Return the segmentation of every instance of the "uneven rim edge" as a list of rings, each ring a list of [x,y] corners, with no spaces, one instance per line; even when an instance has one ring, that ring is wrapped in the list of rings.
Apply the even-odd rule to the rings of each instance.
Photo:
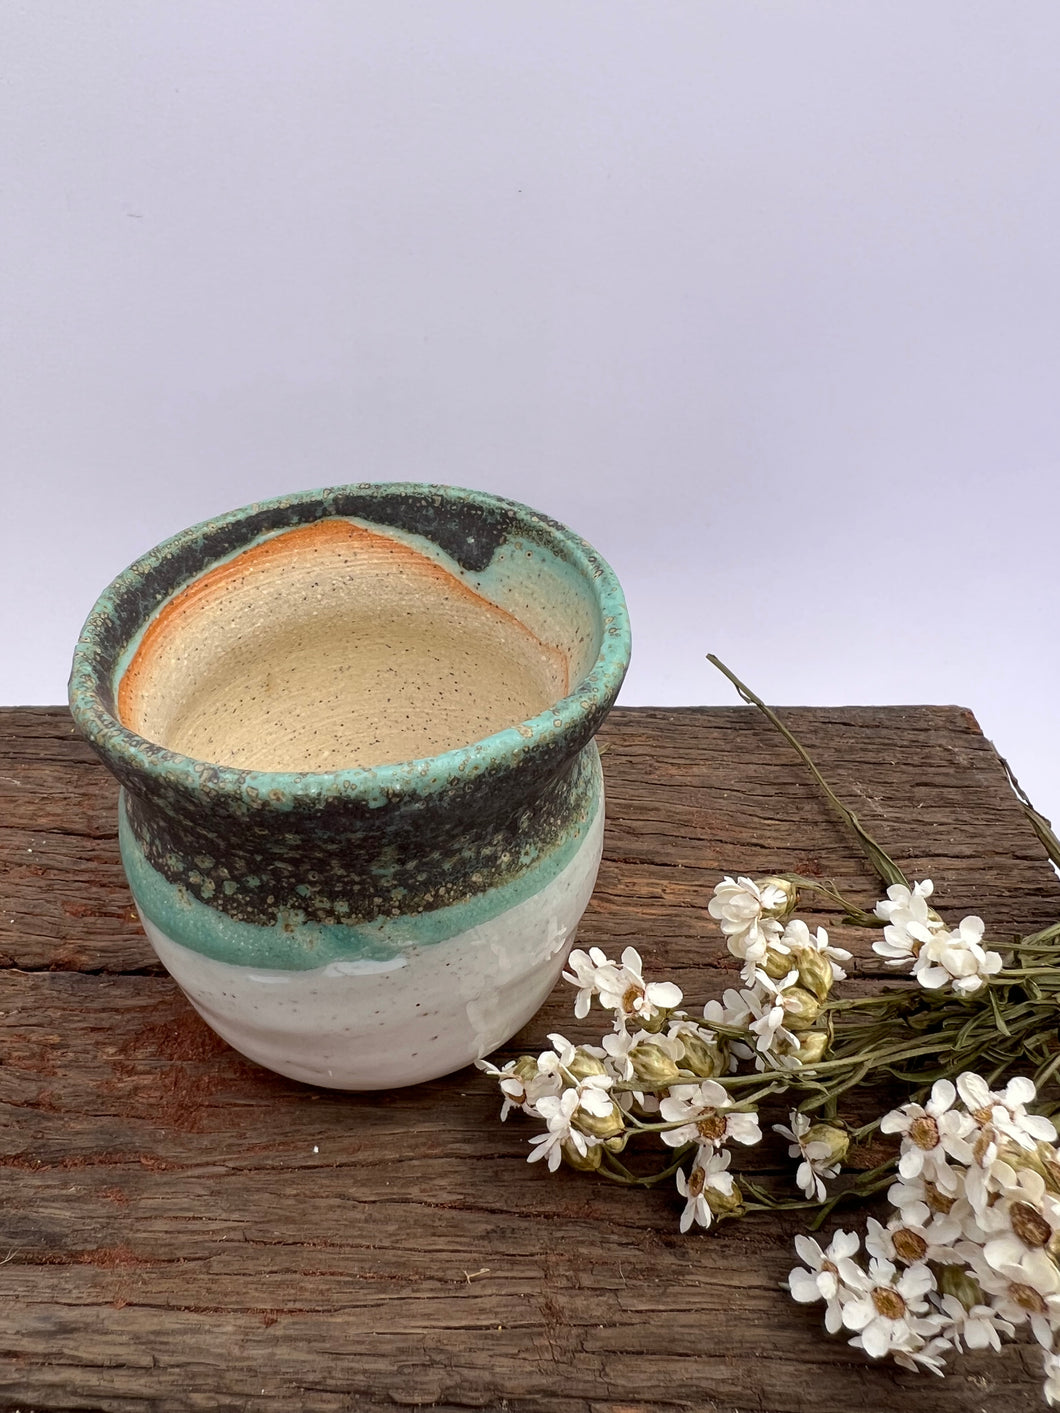
[[[629,619],[622,588],[609,564],[591,545],[563,524],[518,501],[475,490],[421,482],[362,482],[298,492],[243,506],[182,530],[138,557],[102,591],[87,618],[76,646],[69,686],[70,707],[78,727],[104,758],[177,788],[276,801],[277,791],[293,804],[337,796],[392,801],[404,795],[426,796],[444,788],[450,775],[469,764],[502,768],[584,729],[587,719],[604,715],[614,703],[628,667],[631,643]],[[196,759],[159,745],[126,728],[102,700],[101,670],[111,670],[114,661],[101,662],[97,625],[112,614],[115,602],[135,589],[148,567],[177,553],[209,529],[238,524],[256,514],[356,491],[365,494],[427,493],[508,511],[530,526],[545,528],[549,540],[561,545],[594,592],[603,624],[602,644],[590,671],[562,698],[537,715],[463,746],[432,756],[371,767],[361,766],[326,772],[252,771]]]

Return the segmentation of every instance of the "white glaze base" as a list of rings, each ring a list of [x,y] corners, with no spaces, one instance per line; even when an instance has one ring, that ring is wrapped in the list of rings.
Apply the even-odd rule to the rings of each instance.
[[[290,971],[238,966],[208,958],[176,942],[141,914],[144,928],[158,956],[200,1014],[220,1036],[247,1057],[290,1078],[321,1086],[357,1091],[406,1086],[442,1076],[488,1054],[513,1036],[540,1007],[558,978],[594,885],[602,850],[604,814],[602,799],[580,849],[563,871],[537,893],[490,921],[434,945],[411,945],[391,961],[336,962],[314,970]]]

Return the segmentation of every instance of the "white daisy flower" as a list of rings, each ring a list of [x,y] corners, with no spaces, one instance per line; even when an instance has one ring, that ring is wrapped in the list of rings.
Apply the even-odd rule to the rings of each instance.
[[[1000,1350],[1002,1337],[1011,1338],[1014,1333],[1014,1326],[989,1305],[980,1303],[967,1308],[956,1295],[946,1294],[936,1298],[941,1314],[946,1318],[941,1330],[942,1338],[948,1339],[958,1352],[990,1348]]]
[[[589,1012],[593,997],[599,995],[603,978],[610,979],[617,970],[615,964],[609,960],[600,948],[594,947],[587,952],[576,948],[569,955],[567,963],[571,971],[563,971],[563,978],[579,988],[575,1000],[574,1013],[577,1018],[584,1018]]]
[[[757,1113],[732,1111],[729,1095],[722,1086],[711,1080],[706,1080],[698,1085],[671,1086],[668,1096],[661,1100],[660,1115],[665,1122],[679,1123],[681,1127],[661,1132],[660,1137],[666,1145],[676,1148],[688,1143],[718,1147],[730,1142],[752,1145],[762,1140]]]
[[[742,876],[735,881],[727,876],[716,886],[708,907],[709,914],[718,920],[731,954],[754,965],[762,961],[770,944],[780,937],[782,928],[777,919],[791,905],[792,887],[779,880],[768,880],[758,883]]]
[[[938,1319],[930,1318],[916,1322],[920,1330],[911,1333],[905,1346],[892,1346],[891,1357],[895,1363],[912,1372],[928,1371],[942,1377],[945,1373],[944,1362],[946,1355],[953,1351],[949,1339],[931,1336],[931,1332],[937,1327]],[[849,1341],[852,1346],[864,1348],[860,1336],[856,1336]],[[926,1340],[920,1331],[928,1333]]]
[[[931,1243],[933,1254],[928,1258],[945,1264],[953,1258],[944,1254],[947,1249],[956,1249],[959,1243],[969,1241],[981,1246],[984,1237],[978,1226],[976,1211],[960,1189],[961,1176],[957,1169],[948,1169],[944,1172],[954,1183],[953,1189],[947,1192],[935,1182],[926,1181],[921,1175],[906,1182],[900,1181],[888,1189],[888,1199],[897,1209],[895,1219],[906,1225],[921,1228]]]
[[[747,1002],[744,992],[728,987],[724,992],[721,1002],[715,999],[707,1001],[703,1008],[703,1018],[709,1024],[730,1028],[746,1030],[753,1014]]]
[[[551,1033],[548,1037],[553,1049],[542,1052],[538,1058],[538,1069],[541,1074],[559,1074],[570,1067],[574,1060],[577,1048],[574,1044],[558,1033]]]
[[[681,1196],[687,1199],[680,1221],[680,1232],[687,1232],[694,1222],[706,1228],[710,1227],[714,1214],[708,1199],[708,1192],[712,1191],[731,1203],[735,1195],[733,1178],[728,1170],[731,1155],[728,1150],[712,1151],[701,1148],[687,1178],[681,1169],[676,1173],[676,1185]]]
[[[597,1118],[606,1118],[613,1113],[614,1103],[609,1091],[613,1082],[610,1075],[593,1075],[582,1078],[572,1092],[576,1093],[578,1100],[577,1108]],[[538,1107],[540,1113],[540,1103]]]
[[[974,1136],[973,1149],[973,1161],[963,1175],[963,1193],[972,1206],[978,1223],[983,1213],[991,1206],[1000,1188],[1001,1152],[1004,1141],[990,1122],[982,1126]]]
[[[675,984],[668,982],[644,983],[641,957],[633,947],[627,947],[622,953],[621,966],[606,974],[598,973],[599,995],[601,1006],[615,1010],[623,1018],[633,1018],[642,1022],[649,1021],[661,1011],[671,1010],[680,1005],[684,993]]]
[[[609,1066],[618,1081],[629,1082],[635,1077],[630,1052],[636,1045],[647,1039],[654,1040],[658,1038],[640,1029],[630,1031],[622,1028],[602,1036],[602,1046]]]
[[[638,1046],[646,1044],[654,1047],[673,1060],[675,1067],[679,1065],[683,1055],[683,1044],[675,1037],[641,1030],[629,1031],[622,1028],[602,1037],[602,1044],[606,1059],[615,1078],[620,1081],[630,1082],[636,1079],[633,1053]],[[635,1101],[644,1113],[658,1113],[659,1101],[655,1094],[637,1089],[621,1092],[616,1098],[621,1107],[629,1108]]]
[[[709,1025],[742,1031],[747,1036],[749,1023],[754,1018],[743,993],[733,988],[726,988],[721,1001],[712,999],[703,1006],[703,1018]],[[732,1037],[725,1036],[730,1053],[730,1070],[738,1069],[738,1061],[751,1059],[755,1053],[753,1045]],[[754,1038],[748,1035],[748,1042]]]
[[[576,1090],[568,1089],[558,1096],[546,1096],[537,1102],[538,1115],[546,1120],[548,1132],[534,1136],[529,1140],[533,1150],[528,1156],[529,1164],[546,1158],[549,1171],[554,1172],[558,1169],[562,1160],[562,1144],[570,1142],[582,1157],[598,1141],[587,1137],[573,1127],[573,1118],[579,1106],[579,1096]]]
[[[1034,1251],[1017,1263],[1005,1262],[995,1269],[979,1257],[973,1257],[971,1263],[974,1274],[993,1307],[1002,1318],[1016,1325],[1028,1323],[1036,1340],[1046,1349],[1053,1348],[1054,1334],[1060,1324],[1060,1270],[1044,1251]]]
[[[1060,1203],[1047,1190],[1044,1180],[1038,1172],[1025,1169],[1016,1172],[1006,1164],[1000,1163],[995,1166],[999,1189],[997,1199],[980,1213],[979,1222],[986,1238],[983,1253],[984,1260],[995,1269],[1017,1263],[1032,1252],[1050,1248],[1060,1228]]]
[[[536,1102],[546,1095],[555,1095],[561,1092],[562,1082],[558,1074],[541,1071],[531,1057],[525,1056],[507,1062],[501,1069],[484,1060],[478,1062],[478,1067],[493,1078],[497,1079],[504,1098],[500,1117],[503,1122],[511,1110],[517,1108],[529,1114],[535,1113]]]
[[[865,1273],[853,1258],[859,1250],[859,1237],[854,1233],[837,1231],[825,1250],[811,1237],[799,1233],[794,1239],[796,1250],[806,1267],[796,1267],[789,1274],[788,1287],[793,1299],[800,1303],[809,1303],[821,1300],[826,1302],[825,1325],[827,1332],[834,1335],[842,1326],[841,1308],[844,1302],[862,1293],[864,1289]]]
[[[926,1264],[918,1263],[899,1271],[890,1261],[872,1258],[863,1293],[844,1303],[841,1313],[843,1325],[858,1335],[859,1347],[876,1360],[899,1350],[911,1355],[924,1346],[925,1323],[917,1318],[926,1314],[928,1307],[926,1298],[927,1292],[936,1289],[934,1276]]]
[[[770,1059],[776,1067],[797,1068],[799,1064],[796,1031],[808,1028],[819,1013],[820,1007],[815,997],[797,985],[798,973],[794,969],[778,980],[773,980],[762,970],[755,972],[755,985],[741,993],[755,1017],[748,1025],[749,1033],[754,1035],[756,1048],[762,1056]]]
[[[601,1038],[603,1051],[617,1077],[628,1081],[636,1077],[632,1054],[641,1044],[655,1047],[671,1059],[676,1066],[683,1057],[683,1043],[678,1035],[637,1029],[632,1031],[624,1029],[617,1029]]]
[[[886,923],[882,938],[874,941],[871,946],[888,967],[911,971],[921,948],[936,933],[945,929],[945,924],[928,905],[927,900],[933,892],[933,883],[929,879],[915,884],[912,890],[902,885],[891,885],[888,889],[888,898],[875,904],[875,915]]]
[[[953,1259],[952,1241],[942,1241],[931,1220],[932,1216],[925,1203],[911,1203],[885,1225],[870,1216],[867,1220],[865,1247],[868,1255],[909,1266],[924,1261],[946,1262]],[[942,1219],[947,1225],[947,1234],[952,1230],[954,1242],[962,1237],[960,1224],[947,1217]]]
[[[891,925],[884,928],[883,937],[872,940],[872,950],[883,959],[885,966],[912,974],[920,952],[935,934],[914,921],[901,928]]]
[[[927,900],[933,895],[933,883],[930,878],[915,883],[911,891],[906,885],[894,884],[887,888],[887,898],[876,903],[874,910],[876,917],[887,923],[899,922],[909,919],[930,927],[944,927],[943,923],[929,906]]]
[[[936,933],[920,947],[913,969],[914,974],[920,985],[929,990],[937,990],[949,987],[959,996],[972,995],[984,985],[987,978],[1001,970],[1003,962],[999,953],[985,950],[981,944],[984,927],[982,919],[969,915],[953,931]]]
[[[819,927],[812,934],[805,921],[795,918],[788,923],[781,938],[781,943],[785,951],[790,952],[797,960],[800,953],[817,956],[827,960],[830,965],[833,981],[845,980],[847,974],[842,964],[852,960],[849,952],[830,943],[828,933],[823,927]]]
[[[923,1173],[932,1180],[954,1190],[953,1175],[943,1176],[947,1171],[950,1156],[967,1165],[973,1161],[973,1151],[968,1139],[976,1126],[968,1114],[952,1109],[958,1093],[949,1080],[937,1080],[933,1086],[927,1106],[908,1104],[885,1115],[880,1124],[883,1133],[899,1133],[904,1136],[898,1170],[901,1177],[908,1180]]]
[[[965,1072],[957,1078],[957,1090],[970,1113],[981,1124],[992,1124],[998,1132],[1029,1151],[1033,1151],[1039,1141],[1051,1144],[1056,1143],[1057,1133],[1055,1125],[1046,1117],[1027,1113],[1026,1106],[1036,1100],[1036,1088],[1029,1078],[1018,1076],[1009,1080],[1002,1092],[991,1091],[983,1078],[973,1072]]]
[[[806,1114],[796,1110],[789,1113],[791,1128],[773,1124],[773,1130],[790,1141],[788,1157],[801,1159],[796,1176],[796,1183],[809,1200],[823,1201],[827,1194],[826,1182],[838,1176],[841,1166],[841,1160],[837,1162],[833,1145],[823,1138],[818,1138],[816,1131],[827,1127],[823,1125],[814,1125]]]

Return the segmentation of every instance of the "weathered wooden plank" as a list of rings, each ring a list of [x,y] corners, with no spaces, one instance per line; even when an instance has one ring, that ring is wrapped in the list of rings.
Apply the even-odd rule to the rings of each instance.
[[[498,1122],[492,1087],[473,1070],[412,1090],[360,1097],[313,1090],[262,1071],[218,1042],[154,965],[130,908],[113,837],[114,787],[57,709],[0,713],[0,1136],[0,1407],[126,1410],[216,1408],[337,1410],[411,1404],[577,1413],[683,1409],[785,1413],[901,1408],[1014,1412],[1035,1406],[1039,1377],[1035,1353],[1013,1345],[1000,1357],[975,1356],[944,1383],[877,1367],[821,1334],[817,1310],[794,1307],[780,1289],[798,1219],[743,1220],[704,1236],[679,1236],[675,1192],[634,1193],[566,1172],[551,1176],[524,1162],[531,1125]],[[783,745],[749,710],[616,711],[607,731],[608,839],[599,886],[580,933],[583,945],[636,946],[700,1002],[732,979],[731,966],[704,908],[720,870],[793,868],[829,876],[868,902],[876,884]],[[1030,929],[1060,917],[1060,886],[972,718],[955,707],[788,712],[827,774],[914,873],[935,876],[944,910],[980,912],[994,926]],[[562,987],[511,1048],[539,1048],[549,1030],[590,1034],[570,1020],[570,990]],[[755,1168],[779,1167],[782,1149],[772,1141],[751,1156]],[[870,958],[865,935],[837,928],[837,938]]]

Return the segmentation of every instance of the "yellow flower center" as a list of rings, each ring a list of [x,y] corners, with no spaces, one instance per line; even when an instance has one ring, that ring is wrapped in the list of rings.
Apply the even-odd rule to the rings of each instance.
[[[1044,1216],[1035,1207],[1023,1202],[1014,1202],[1010,1208],[1009,1217],[1013,1231],[1026,1246],[1034,1248],[1046,1247],[1052,1237],[1053,1229]]]
[[[871,1298],[878,1313],[888,1319],[898,1320],[906,1313],[906,1305],[903,1299],[897,1291],[890,1287],[875,1287],[871,1293]]]
[[[909,1128],[909,1138],[918,1147],[924,1150],[931,1150],[937,1147],[940,1141],[938,1123],[932,1116],[925,1114],[914,1119]]]
[[[986,1124],[982,1129],[973,1146],[973,1155],[977,1164],[983,1167],[990,1147],[996,1140],[996,1132],[991,1124]]]
[[[635,985],[631,985],[623,995],[621,1003],[623,1012],[627,1014],[632,1014],[644,994],[643,990]]]
[[[892,1240],[895,1252],[905,1264],[910,1264],[922,1260],[927,1252],[927,1243],[919,1234],[909,1229],[901,1228],[892,1233]]]
[[[716,1110],[710,1110],[702,1116],[696,1125],[697,1132],[710,1142],[718,1142],[725,1137],[727,1126],[727,1120]]]
[[[1032,1314],[1045,1315],[1048,1310],[1047,1304],[1039,1292],[1032,1287],[1022,1284],[1014,1283],[1009,1286],[1008,1294],[1013,1303]]]
[[[941,1214],[948,1214],[952,1208],[956,1199],[948,1196],[940,1191],[934,1184],[926,1184],[925,1191],[925,1199],[928,1206],[933,1212]]]

